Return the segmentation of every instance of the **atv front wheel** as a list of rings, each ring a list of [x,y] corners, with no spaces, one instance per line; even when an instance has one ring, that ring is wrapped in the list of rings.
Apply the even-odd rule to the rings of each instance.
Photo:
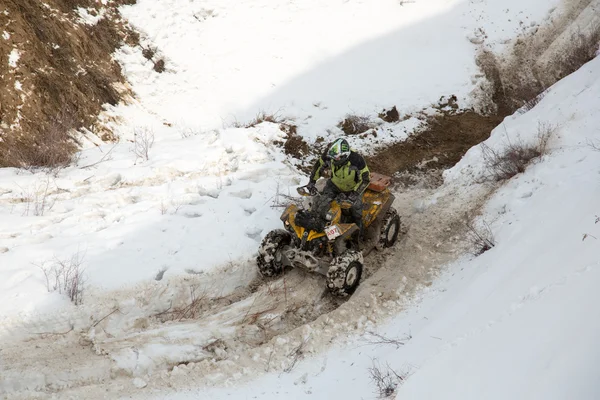
[[[350,295],[356,290],[360,282],[363,266],[363,257],[361,252],[353,250],[348,250],[333,260],[327,274],[327,286],[331,293],[336,296],[343,297]]]
[[[385,248],[393,246],[397,241],[400,230],[400,218],[395,208],[391,207],[386,213],[383,220],[381,227],[380,236],[379,242],[381,246]]]
[[[265,277],[272,277],[282,272],[283,268],[281,250],[284,246],[289,244],[291,240],[291,236],[287,231],[278,229],[268,233],[263,240],[259,249],[259,253],[256,260],[258,269],[260,274]]]

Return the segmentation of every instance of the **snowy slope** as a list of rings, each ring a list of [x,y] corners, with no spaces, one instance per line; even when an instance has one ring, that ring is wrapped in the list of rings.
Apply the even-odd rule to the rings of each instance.
[[[108,108],[103,118],[123,140],[113,150],[111,145],[97,146],[83,152],[77,168],[62,170],[56,178],[13,170],[0,171],[1,259],[0,316],[28,312],[57,297],[46,293],[44,276],[39,266],[81,254],[90,286],[111,289],[151,280],[165,269],[167,278],[185,271],[200,272],[251,256],[263,235],[277,224],[277,210],[270,207],[278,185],[285,192],[295,172],[285,166],[285,158],[272,143],[285,137],[274,125],[247,130],[215,130],[234,118],[244,123],[261,110],[275,112],[299,124],[299,134],[311,141],[320,135],[338,134],[336,123],[348,112],[371,114],[396,104],[403,113],[426,107],[443,95],[456,94],[465,106],[474,101],[469,94],[479,82],[474,62],[475,47],[471,41],[485,28],[490,46],[500,45],[523,30],[523,21],[543,21],[553,5],[541,0],[525,5],[513,0],[510,12],[485,2],[434,0],[400,5],[393,1],[378,0],[377,8],[370,2],[316,1],[299,4],[268,0],[257,2],[189,2],[140,0],[136,5],[123,7],[123,14],[145,34],[144,46],[156,46],[167,61],[167,72],[159,74],[151,70],[152,63],[142,57],[141,48],[124,47],[117,55],[138,98],[131,105]],[[133,143],[135,131],[151,131],[155,140],[148,161],[135,156]],[[387,142],[404,138],[418,123],[411,119],[392,127]],[[43,212],[34,210],[42,202]]]
[[[482,81],[475,63],[476,45],[484,44],[495,51],[517,35],[533,29],[548,18],[559,0],[510,1],[499,4],[491,1],[435,0],[411,2],[401,5],[395,0],[357,1],[329,0],[290,1],[272,0],[247,1],[164,1],[140,0],[137,5],[123,8],[122,12],[143,34],[142,45],[158,48],[158,57],[165,57],[168,73],[158,75],[149,68],[152,63],[143,59],[140,48],[123,48],[118,57],[147,110],[173,124],[186,124],[212,130],[233,121],[246,122],[264,111],[295,119],[300,133],[311,143],[319,136],[340,133],[335,126],[347,113],[375,116],[383,109],[396,105],[402,113],[411,113],[437,103],[441,96],[457,95],[461,106],[469,106],[475,101],[469,94]],[[402,139],[401,126],[393,131]]]
[[[274,123],[247,129],[226,127],[234,119],[244,123],[261,110],[275,112],[299,125],[299,134],[311,142],[319,136],[338,135],[336,124],[348,112],[373,115],[382,108],[397,105],[402,114],[429,107],[443,95],[456,94],[464,107],[476,102],[474,91],[482,81],[473,59],[478,45],[501,49],[515,34],[532,29],[554,13],[559,0],[511,1],[493,4],[489,1],[433,0],[402,4],[391,0],[364,1],[286,2],[271,0],[240,2],[163,1],[139,0],[137,5],[123,8],[123,14],[145,34],[143,45],[158,46],[158,55],[166,58],[167,72],[156,74],[137,48],[124,48],[117,54],[137,96],[130,104],[107,109],[102,118],[123,139],[115,146],[103,145],[83,150],[77,165],[50,175],[10,169],[0,170],[0,342],[0,394],[26,390],[56,390],[119,378],[112,393],[131,388],[131,377],[148,379],[156,372],[168,383],[172,365],[211,359],[205,348],[216,337],[235,342],[225,367],[206,361],[216,371],[206,378],[215,383],[237,381],[244,367],[245,378],[254,377],[265,353],[257,356],[235,335],[256,336],[258,327],[244,325],[245,317],[260,307],[287,312],[287,298],[272,296],[270,285],[248,295],[254,269],[249,263],[263,234],[280,223],[273,201],[278,187],[285,193],[303,180],[276,143],[286,137]],[[488,270],[496,270],[493,254],[504,254],[502,236],[522,246],[525,229],[516,219],[541,218],[542,204],[527,208],[537,191],[548,190],[571,170],[558,167],[587,155],[580,165],[593,164],[595,153],[576,143],[587,136],[566,135],[565,126],[582,135],[594,135],[594,113],[582,114],[557,88],[537,109],[506,123],[527,141],[537,113],[561,125],[562,137],[553,143],[553,154],[529,172],[548,164],[558,172],[539,172],[549,183],[515,181],[505,188],[505,199],[517,195],[494,225],[501,245],[482,257],[460,266],[465,281],[478,279],[479,263],[489,260]],[[369,355],[388,358],[398,369],[410,364],[434,370],[437,351],[481,326],[487,303],[476,297],[463,298],[464,282],[445,278],[430,289],[421,308],[412,310],[386,328],[394,334],[412,333],[414,338],[396,353],[383,349]],[[327,365],[321,374],[323,359],[299,365],[292,375],[271,376],[233,394],[240,397],[284,390],[299,398],[308,390],[300,371],[316,374],[314,393],[347,390],[349,398],[373,396],[365,371],[371,360],[344,348],[327,355]],[[82,258],[88,286],[83,306],[75,307],[57,293],[47,293],[42,266],[74,256]],[[211,296],[221,301],[206,320],[159,325],[154,316],[168,309],[174,300],[186,301],[191,286],[209,281]],[[464,307],[473,300],[481,305],[476,317],[450,330],[462,313],[449,309],[449,320],[439,317],[440,330],[450,336],[424,345],[414,329],[433,330],[420,310],[446,315],[435,296],[448,306]],[[330,341],[373,325],[349,302],[349,322],[337,322],[314,348],[316,353],[329,345]],[[468,192],[471,181],[477,178],[479,155],[475,149],[447,177],[447,187]],[[296,275],[298,301],[321,299],[319,281]],[[134,132],[153,132],[155,142],[147,160],[134,155]],[[387,141],[403,140],[419,122],[411,120],[392,127]],[[505,296],[526,295],[532,285],[545,288],[534,273],[519,286],[503,292]],[[323,389],[328,381],[346,382],[338,371],[346,371],[361,385]],[[271,338],[283,351],[273,357],[281,368],[292,341],[275,337]],[[598,91],[583,91],[583,78],[561,84],[582,98]],[[364,284],[354,298],[369,298],[371,287]],[[65,362],[53,370],[56,354],[65,354]],[[503,209],[500,200],[493,200],[488,213]],[[442,207],[441,194],[427,202]],[[500,309],[507,304],[501,295],[496,305]],[[326,313],[328,304],[309,313]],[[502,142],[498,132],[489,143]],[[581,168],[581,180],[592,176]],[[351,373],[343,365],[357,363]],[[411,202],[397,206],[411,211]],[[370,146],[353,139],[358,148]],[[88,393],[73,398],[94,398]],[[555,121],[545,116],[550,110]]]
[[[170,395],[170,399],[190,399],[200,397],[215,399],[338,398],[378,398],[377,388],[370,378],[368,369],[376,365],[384,372],[391,368],[407,380],[397,388],[396,399],[597,399],[600,395],[600,373],[596,367],[600,355],[596,342],[600,332],[600,312],[597,307],[600,278],[600,225],[597,221],[598,210],[600,153],[587,143],[600,143],[600,57],[551,88],[547,96],[530,112],[509,116],[486,143],[491,146],[506,145],[506,132],[525,141],[535,139],[539,121],[557,124],[560,132],[551,143],[551,153],[499,189],[485,206],[482,218],[490,222],[498,245],[477,258],[467,258],[450,265],[431,287],[422,289],[410,308],[376,330],[379,335],[401,341],[401,345],[375,343],[378,338],[366,334],[300,365],[290,374],[272,374],[239,388],[193,391]],[[475,146],[458,165],[447,173],[445,188],[457,185],[464,191],[477,190],[475,182],[482,171],[480,149]]]

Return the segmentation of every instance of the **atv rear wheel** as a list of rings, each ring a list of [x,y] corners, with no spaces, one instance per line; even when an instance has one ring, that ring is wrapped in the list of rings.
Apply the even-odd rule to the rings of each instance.
[[[363,257],[361,252],[353,250],[348,250],[341,255],[335,258],[331,264],[326,278],[328,288],[333,295],[343,297],[353,294],[360,282],[363,268]]]
[[[386,213],[382,222],[379,242],[381,246],[385,248],[393,246],[397,242],[398,236],[400,232],[400,218],[395,208],[391,207]]]
[[[258,269],[260,274],[265,277],[272,277],[282,272],[283,266],[281,259],[282,255],[281,250],[284,246],[289,244],[291,240],[291,236],[287,231],[278,229],[268,233],[263,240],[259,249],[259,253],[256,260]]]

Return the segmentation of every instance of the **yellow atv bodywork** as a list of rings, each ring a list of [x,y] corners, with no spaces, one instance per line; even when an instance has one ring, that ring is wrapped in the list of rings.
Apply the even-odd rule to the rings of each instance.
[[[387,188],[380,192],[367,189],[363,194],[363,209],[362,216],[364,227],[367,228],[374,222],[381,213],[382,208],[386,206],[391,197],[391,192]],[[341,236],[353,229],[357,225],[353,223],[341,223],[343,212],[342,206],[338,201],[334,200],[331,202],[329,214],[331,218],[327,226],[337,225],[340,230]],[[299,239],[303,238],[307,229],[295,223],[295,218],[299,207],[295,204],[290,204],[282,214],[281,219],[288,229],[288,224]],[[325,232],[320,232],[309,230],[305,241],[311,241],[321,237],[326,236]]]

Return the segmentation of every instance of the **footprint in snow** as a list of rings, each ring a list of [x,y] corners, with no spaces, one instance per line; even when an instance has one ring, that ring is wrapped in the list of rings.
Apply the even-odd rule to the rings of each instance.
[[[256,228],[252,229],[250,229],[245,232],[245,235],[249,238],[254,240],[258,242],[261,238],[262,229]]]
[[[192,218],[198,218],[202,216],[202,214],[197,212],[187,212],[183,214],[186,218],[194,219]]]
[[[253,193],[252,190],[248,189],[237,192],[232,192],[228,194],[231,196],[236,197],[242,199],[249,199],[251,198]]]
[[[249,208],[243,208],[244,212],[246,216],[250,216],[255,212],[257,211],[256,208],[252,207],[247,207]]]
[[[218,198],[220,194],[220,190],[216,189],[208,189],[201,186],[199,187],[198,187],[197,191],[200,196],[207,196],[216,199]]]

